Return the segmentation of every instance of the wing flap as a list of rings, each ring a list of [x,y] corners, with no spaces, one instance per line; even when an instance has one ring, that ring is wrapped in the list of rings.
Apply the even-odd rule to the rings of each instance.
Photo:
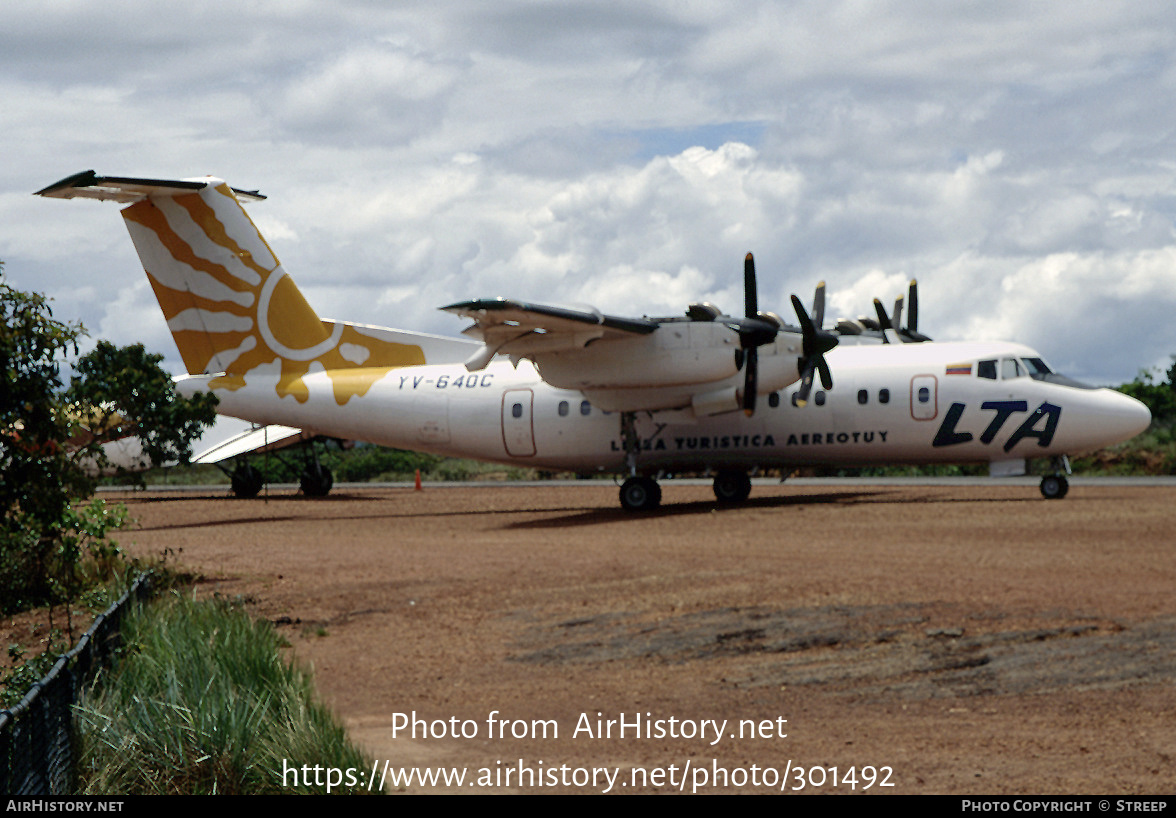
[[[605,315],[595,310],[585,310],[534,304],[502,298],[465,301],[446,306],[441,310],[472,319],[475,323],[463,332],[482,340],[484,346],[466,361],[466,367],[472,371],[484,368],[495,354],[525,357],[538,353],[582,348],[592,341],[600,338],[648,335],[660,326],[656,321],[645,318],[627,318]]]
[[[476,321],[479,328],[497,325],[511,325],[524,328],[541,329],[551,332],[582,332],[585,325],[598,326],[623,333],[640,334],[650,334],[658,328],[658,322],[646,318],[634,319],[606,315],[594,310],[583,310],[534,304],[502,298],[474,300],[452,304],[441,309]]]

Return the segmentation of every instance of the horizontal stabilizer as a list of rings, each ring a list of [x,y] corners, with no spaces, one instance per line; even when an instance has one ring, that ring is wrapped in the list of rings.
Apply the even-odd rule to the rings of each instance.
[[[276,425],[271,425],[247,430],[197,454],[190,462],[195,465],[204,464],[214,464],[236,457],[286,448],[314,438],[315,434],[291,427]]]
[[[35,195],[66,199],[81,197],[125,203],[135,203],[151,196],[174,196],[197,191],[212,183],[219,184],[221,180],[212,178],[175,180],[106,176],[99,176],[92,170],[87,170],[57,182],[39,191]],[[267,198],[256,191],[248,191],[232,188],[233,193],[241,200],[259,201]]]

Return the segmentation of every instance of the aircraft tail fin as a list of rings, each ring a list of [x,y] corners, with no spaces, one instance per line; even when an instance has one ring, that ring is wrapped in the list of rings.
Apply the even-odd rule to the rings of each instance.
[[[261,369],[278,372],[278,392],[306,399],[301,379],[315,362],[329,373],[356,369],[379,370],[426,363],[420,344],[397,343],[364,332],[362,327],[342,322],[324,322],[307,303],[239,201],[265,199],[258,192],[233,189],[217,178],[170,180],[99,176],[88,170],[43,189],[39,195],[61,198],[85,197],[129,204],[121,212],[189,374],[225,374],[219,386],[230,388],[242,386],[248,373]],[[341,404],[357,390],[356,383],[375,380],[371,378],[335,377],[336,398]]]

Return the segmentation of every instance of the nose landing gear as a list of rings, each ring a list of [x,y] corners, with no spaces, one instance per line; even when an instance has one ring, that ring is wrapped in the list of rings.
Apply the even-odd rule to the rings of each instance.
[[[1063,455],[1053,459],[1051,464],[1055,473],[1042,477],[1039,488],[1042,495],[1045,499],[1061,499],[1065,497],[1069,489],[1067,476],[1071,471],[1067,456]]]

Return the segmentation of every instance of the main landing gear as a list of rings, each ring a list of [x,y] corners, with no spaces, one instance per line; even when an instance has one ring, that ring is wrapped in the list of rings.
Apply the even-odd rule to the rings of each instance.
[[[263,487],[265,482],[262,473],[256,468],[247,464],[241,464],[230,475],[232,493],[239,498],[251,498],[257,496]]]
[[[657,508],[661,501],[661,489],[655,478],[635,474],[624,481],[620,489],[620,501],[623,508],[629,511],[647,511]],[[714,494],[719,503],[725,505],[734,505],[744,502],[749,496],[751,489],[751,480],[746,472],[734,469],[723,469],[714,476],[713,487]]]
[[[626,457],[626,464],[630,476],[622,483],[619,494],[622,507],[628,511],[651,511],[660,505],[662,494],[660,486],[653,477],[637,474],[637,458],[641,443],[635,428],[635,413],[626,412],[621,414],[621,435]],[[715,475],[713,483],[714,494],[719,503],[729,505],[741,503],[747,499],[751,490],[751,481],[746,470],[728,468],[719,470]]]
[[[661,503],[661,490],[656,480],[648,476],[638,475],[636,463],[641,443],[635,427],[636,417],[635,412],[621,412],[621,431],[622,443],[626,456],[626,465],[630,475],[622,484],[620,490],[620,501],[623,508],[628,511],[646,511],[656,509]]]
[[[305,497],[323,497],[329,493],[333,485],[333,476],[330,470],[317,462],[308,463],[300,478],[300,488]]]
[[[1047,475],[1042,478],[1039,486],[1042,496],[1046,499],[1061,499],[1065,497],[1069,489],[1067,476],[1071,471],[1067,456],[1064,455],[1053,459],[1052,466],[1055,470],[1053,474]]]
[[[720,471],[714,476],[713,490],[717,500],[722,504],[736,504],[745,501],[749,496],[751,489],[751,483],[750,478],[746,472],[733,469],[725,469]]]
[[[303,464],[300,472],[297,465],[277,455],[272,455],[287,469],[287,474],[294,473],[298,474],[299,487],[304,497],[323,497],[328,495],[333,486],[333,476],[330,469],[320,463],[312,440],[305,444]],[[264,475],[258,468],[246,462],[241,462],[229,473],[232,492],[237,498],[252,498],[257,496],[265,486],[266,482]]]

